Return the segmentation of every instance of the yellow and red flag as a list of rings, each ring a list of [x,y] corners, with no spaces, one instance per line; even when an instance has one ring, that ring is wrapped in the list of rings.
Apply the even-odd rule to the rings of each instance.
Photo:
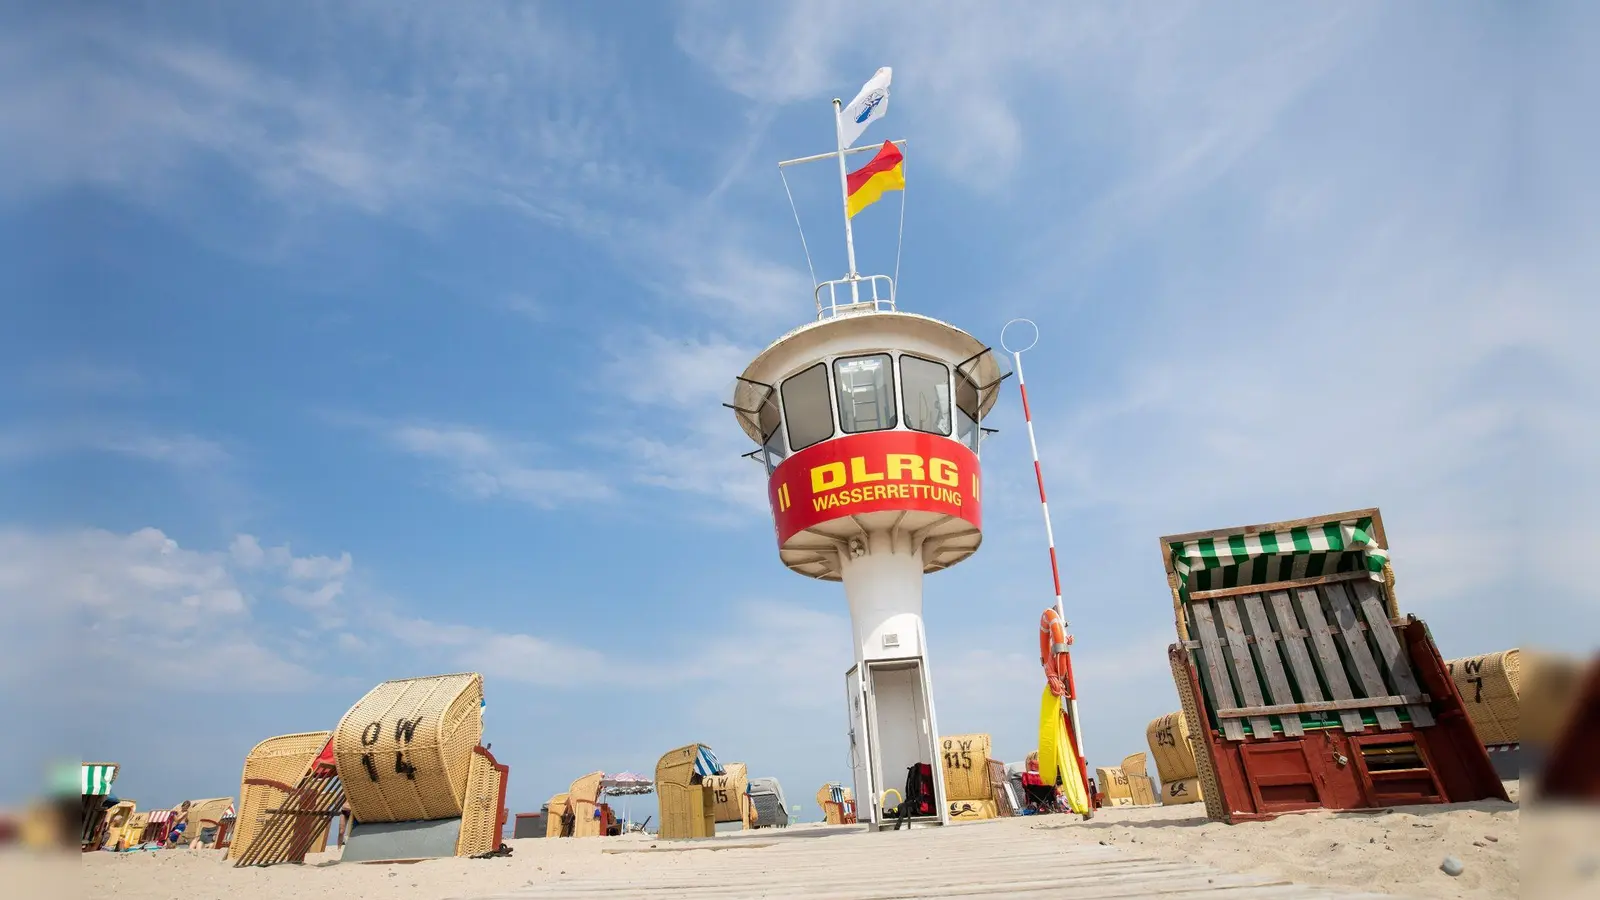
[[[847,177],[847,211],[850,218],[879,199],[885,191],[904,190],[903,156],[893,142],[886,140],[878,152],[870,162]]]

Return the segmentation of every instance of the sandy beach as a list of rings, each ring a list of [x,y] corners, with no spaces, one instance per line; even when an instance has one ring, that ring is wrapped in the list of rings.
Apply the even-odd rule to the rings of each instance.
[[[309,857],[306,865],[240,870],[212,851],[86,855],[82,869],[84,896],[134,900],[337,897],[341,900],[441,900],[546,896],[887,897],[974,895],[1103,897],[1195,894],[1235,897],[1387,896],[1482,899],[1518,896],[1519,810],[1515,803],[1487,802],[1449,807],[1405,807],[1361,813],[1312,813],[1235,826],[1208,822],[1200,805],[1102,810],[1089,822],[1061,816],[1024,817],[938,829],[870,835],[859,829],[810,825],[721,836],[696,843],[660,841],[640,835],[607,839],[513,841],[510,858],[487,860],[442,859],[402,865],[339,864],[337,850]],[[1438,869],[1447,854],[1462,860],[1466,871],[1453,878]]]

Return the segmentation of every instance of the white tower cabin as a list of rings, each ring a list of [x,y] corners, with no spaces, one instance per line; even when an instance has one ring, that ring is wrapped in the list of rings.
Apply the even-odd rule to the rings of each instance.
[[[994,403],[1002,373],[991,350],[963,330],[938,320],[896,310],[892,279],[879,275],[848,277],[816,287],[817,320],[785,334],[756,357],[739,377],[731,406],[743,430],[760,446],[751,455],[765,464],[780,559],[790,570],[815,579],[843,582],[851,613],[855,664],[847,674],[849,734],[858,820],[880,827],[900,791],[913,764],[930,764],[936,799],[935,814],[915,821],[928,824],[948,822],[922,612],[922,577],[967,559],[981,544],[981,476],[978,455],[984,417]]]

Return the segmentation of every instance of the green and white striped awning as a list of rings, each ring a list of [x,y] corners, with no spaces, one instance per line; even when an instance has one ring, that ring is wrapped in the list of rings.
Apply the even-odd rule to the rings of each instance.
[[[1370,516],[1292,528],[1285,531],[1239,534],[1168,543],[1172,568],[1177,576],[1180,599],[1187,600],[1191,592],[1268,583],[1354,571],[1365,570],[1374,581],[1382,581],[1382,571],[1389,553],[1377,544]]]
[[[106,795],[110,793],[118,768],[116,764],[104,763],[84,763],[82,767],[82,795]]]

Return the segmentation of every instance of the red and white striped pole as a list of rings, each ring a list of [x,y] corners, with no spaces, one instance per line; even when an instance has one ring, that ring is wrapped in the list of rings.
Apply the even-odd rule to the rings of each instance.
[[[1036,345],[1039,335],[1036,324],[1024,318],[1010,320],[1002,330],[1002,346],[1012,355],[1014,371],[1017,377],[1044,521],[1055,594],[1055,607],[1064,629],[1069,625],[1065,614],[1062,594],[1058,560],[1036,439],[1031,416],[1021,358],[1021,354]],[[1077,705],[1075,681],[1071,671],[1070,651],[1067,656],[1066,694],[1062,699],[1073,726],[1075,747],[1081,772],[1087,786],[1086,759]],[[1005,333],[1012,325],[1024,324],[1033,329],[1032,339],[1024,346],[1014,349],[1006,342]]]

